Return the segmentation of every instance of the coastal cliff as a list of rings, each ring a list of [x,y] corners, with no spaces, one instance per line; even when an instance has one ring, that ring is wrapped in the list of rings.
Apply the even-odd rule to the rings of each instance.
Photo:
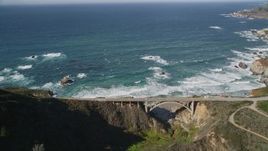
[[[45,150],[53,151],[66,150],[64,151],[99,150],[125,150],[133,143],[144,140],[143,138],[136,134],[151,129],[164,131],[163,125],[137,107],[132,108],[128,106],[120,107],[108,102],[104,103],[98,102],[94,102],[68,101],[51,98],[35,97],[30,97],[28,93],[37,92],[33,90],[26,90],[22,91],[27,95],[23,95],[22,92],[16,93],[4,90],[0,90],[0,127],[1,131],[0,150],[5,151],[28,151],[35,147],[43,146]],[[43,96],[47,96],[46,91],[42,91]]]
[[[9,90],[0,90],[0,141],[1,151],[31,151],[54,151],[63,150],[67,151],[106,150],[113,150],[118,151],[122,150],[137,151],[148,151],[152,150],[157,151],[163,151],[167,150],[172,151],[185,151],[190,150],[213,151],[218,149],[223,150],[239,150],[243,149],[252,150],[257,146],[262,148],[268,145],[260,139],[250,136],[237,130],[227,122],[228,116],[238,108],[248,103],[246,102],[229,103],[227,102],[207,102],[201,103],[196,106],[196,112],[193,119],[186,110],[178,111],[172,123],[161,123],[154,117],[146,112],[140,106],[127,104],[123,105],[110,102],[90,102],[74,100],[63,100],[50,97],[40,97],[49,95],[49,91],[20,89],[15,91]],[[243,146],[241,146],[241,142],[253,141]],[[38,93],[40,95],[36,97],[30,93]]]

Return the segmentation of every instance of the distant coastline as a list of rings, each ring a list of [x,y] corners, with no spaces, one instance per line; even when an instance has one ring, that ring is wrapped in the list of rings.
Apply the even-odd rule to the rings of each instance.
[[[233,17],[241,18],[256,19],[268,19],[268,4],[265,5],[261,7],[250,9],[246,9],[231,13],[230,15]]]

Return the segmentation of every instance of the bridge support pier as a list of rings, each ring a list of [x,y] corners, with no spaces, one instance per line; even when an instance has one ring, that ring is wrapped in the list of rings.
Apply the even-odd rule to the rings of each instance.
[[[148,105],[148,104],[149,103],[145,102],[143,104],[145,112],[148,113],[148,107],[149,109]]]
[[[193,100],[190,104],[191,114],[191,116],[194,116],[195,110],[195,102]]]

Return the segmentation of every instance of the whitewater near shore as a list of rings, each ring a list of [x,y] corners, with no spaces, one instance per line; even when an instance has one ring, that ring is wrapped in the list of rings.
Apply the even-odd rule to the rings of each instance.
[[[112,23],[107,16],[99,20],[94,20],[99,14],[92,14],[92,10],[103,10],[104,5],[96,6],[71,6],[75,10],[67,27],[57,20],[63,12],[68,13],[70,9],[51,7],[50,9],[59,11],[52,16],[46,8],[38,10],[25,7],[12,13],[7,12],[10,8],[5,9],[7,16],[2,16],[2,20],[7,20],[2,27],[1,33],[7,41],[13,41],[13,43],[0,44],[0,54],[6,56],[1,60],[0,69],[0,87],[25,87],[33,89],[50,89],[58,96],[81,98],[112,97],[143,97],[166,96],[221,95],[243,96],[248,95],[250,90],[266,86],[261,83],[258,76],[253,76],[249,68],[250,64],[259,58],[267,56],[268,48],[267,43],[252,33],[252,29],[261,29],[266,27],[266,22],[262,20],[249,20],[245,18],[239,19],[224,15],[244,8],[256,6],[257,4],[249,3],[227,4],[223,6],[212,3],[210,8],[203,4],[166,5],[144,5],[144,8],[137,5],[126,6],[128,10],[123,10],[117,5],[110,6],[110,9],[102,12],[115,18]],[[4,17],[10,18],[22,14],[24,9],[28,9],[33,14],[43,11],[47,16],[38,18],[38,22],[43,23],[42,27],[49,27],[43,22],[45,18],[50,18],[55,28],[43,28],[42,33],[30,32],[26,35],[19,32],[14,32],[10,25],[12,23]],[[59,81],[68,74],[74,81],[72,85],[62,86]],[[152,13],[140,17],[136,14],[131,18],[126,19],[123,14],[132,13],[138,9],[143,15],[148,11]],[[20,22],[27,27],[33,27],[20,32],[30,31],[40,28],[39,24],[31,24],[31,22]],[[73,28],[78,20],[81,15],[84,21],[78,28]],[[240,62],[249,67],[244,70],[239,67]],[[25,13],[25,18],[30,19],[35,16]],[[22,43],[28,44],[18,47],[14,46]],[[193,11],[199,11],[198,15],[194,15]],[[21,40],[15,40],[18,36],[22,36]],[[54,40],[50,35],[53,30]],[[120,14],[113,10],[121,10]],[[80,8],[86,12],[79,12]],[[148,29],[148,25],[153,28]]]

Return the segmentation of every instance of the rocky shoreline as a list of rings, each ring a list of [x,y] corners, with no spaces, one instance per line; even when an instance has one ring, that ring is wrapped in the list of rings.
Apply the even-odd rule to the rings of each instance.
[[[251,20],[256,19],[268,19],[268,5],[265,5],[265,6],[252,9],[246,9],[231,13],[230,16],[238,18],[246,18]]]
[[[261,51],[257,51],[259,52],[253,52],[256,57],[258,58],[249,65],[250,70],[254,76],[255,75],[260,76],[260,82],[264,83],[267,87],[268,85],[268,57]],[[256,30],[251,30],[252,34],[259,38],[260,39],[264,41],[268,41],[268,28],[264,28],[266,29]],[[241,67],[241,62],[239,65],[240,69],[241,68],[245,66],[245,65]]]
[[[239,68],[246,69],[249,67],[251,72],[255,75],[260,76],[260,82],[266,84],[264,85],[268,86],[268,57],[261,51],[257,51],[259,52],[253,52],[256,57],[258,58],[249,65],[245,64],[246,63],[241,62],[236,66],[234,67]],[[242,18],[246,18],[251,20],[256,19],[268,19],[268,4],[264,5],[264,6],[252,9],[245,9],[240,11],[234,12],[230,14],[231,17]],[[257,37],[257,38],[266,42],[268,42],[268,28],[266,28],[258,30],[254,29],[250,30],[251,34]]]

